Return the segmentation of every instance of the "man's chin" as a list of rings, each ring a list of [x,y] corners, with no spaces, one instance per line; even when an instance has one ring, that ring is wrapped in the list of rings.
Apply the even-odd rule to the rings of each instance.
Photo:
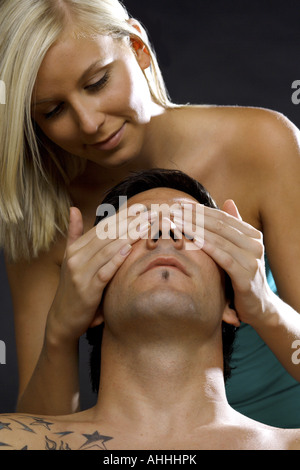
[[[136,315],[148,319],[152,318],[156,321],[163,321],[164,319],[168,321],[183,318],[185,321],[189,318],[198,318],[198,312],[191,296],[172,286],[161,285],[161,286],[151,289],[136,297],[135,308]]]

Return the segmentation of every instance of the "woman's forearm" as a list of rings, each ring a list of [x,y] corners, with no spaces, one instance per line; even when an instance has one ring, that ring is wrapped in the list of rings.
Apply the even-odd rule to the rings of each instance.
[[[300,364],[297,359],[297,351],[294,349],[299,345],[300,335],[300,314],[274,294],[271,298],[271,302],[266,306],[264,314],[257,317],[251,325],[265,342],[281,363],[294,379],[300,382]],[[300,351],[299,356],[300,359]]]
[[[73,413],[79,411],[79,378],[78,341],[68,342],[59,341],[54,335],[46,334],[42,350],[38,362],[31,378],[25,390],[18,400],[17,409],[18,412],[48,415],[64,415]]]

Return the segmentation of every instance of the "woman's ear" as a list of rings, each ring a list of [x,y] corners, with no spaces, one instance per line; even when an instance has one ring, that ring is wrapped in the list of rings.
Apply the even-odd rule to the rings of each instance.
[[[135,53],[138,62],[141,68],[144,70],[151,66],[151,59],[149,51],[145,43],[147,40],[147,36],[142,26],[138,21],[133,19],[129,19],[128,22],[134,28],[138,31],[139,35],[137,36],[132,36],[130,40],[131,41],[131,45]]]

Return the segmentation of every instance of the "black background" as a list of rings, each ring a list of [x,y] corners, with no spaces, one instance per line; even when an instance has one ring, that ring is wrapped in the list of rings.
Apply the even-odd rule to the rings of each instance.
[[[158,56],[159,63],[172,100],[177,103],[230,105],[264,107],[280,111],[300,128],[300,106],[292,103],[292,83],[296,80],[300,80],[300,0],[277,1],[271,0],[184,0],[123,0],[132,16],[140,20],[147,30]],[[6,364],[0,364],[0,413],[14,411],[17,392],[17,366],[13,322],[13,311],[3,258],[0,253],[0,340],[4,341],[6,346]],[[91,394],[88,378],[87,346],[82,340],[81,377],[82,405],[83,409],[93,404],[95,397]]]

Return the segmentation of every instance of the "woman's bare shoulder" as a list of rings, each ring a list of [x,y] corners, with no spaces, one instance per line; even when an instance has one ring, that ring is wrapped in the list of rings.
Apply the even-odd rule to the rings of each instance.
[[[228,152],[232,159],[251,163],[252,168],[262,168],[268,171],[270,168],[274,167],[274,160],[279,164],[289,161],[298,161],[300,137],[299,130],[286,116],[279,112],[270,109],[250,107],[226,106],[192,106],[189,110],[190,115],[199,120],[206,121],[213,130],[215,139],[220,142],[220,149]]]
[[[22,272],[26,271],[28,272],[33,271],[33,272],[37,269],[43,269],[43,267],[52,265],[58,267],[60,266],[64,255],[66,242],[66,238],[62,234],[58,234],[48,250],[39,251],[41,252],[36,256],[32,257],[28,259],[23,259],[11,260],[8,255],[4,254],[6,268],[9,274],[13,275]]]
[[[221,105],[198,104],[194,105],[185,105],[178,108],[191,112],[206,113],[207,115],[211,114],[220,115],[237,118],[238,117],[242,117],[245,119],[262,118],[267,119],[271,118],[280,119],[286,119],[286,117],[281,113],[275,110],[269,108],[249,106],[227,105]]]
[[[208,105],[196,105],[192,106],[185,106],[180,109],[190,115],[191,118],[207,119],[209,123],[214,122],[217,129],[226,126],[232,126],[232,130],[247,131],[247,135],[251,137],[260,130],[267,131],[278,137],[283,137],[291,134],[297,134],[298,130],[296,126],[283,114],[278,111],[266,108],[256,107],[226,106]]]

